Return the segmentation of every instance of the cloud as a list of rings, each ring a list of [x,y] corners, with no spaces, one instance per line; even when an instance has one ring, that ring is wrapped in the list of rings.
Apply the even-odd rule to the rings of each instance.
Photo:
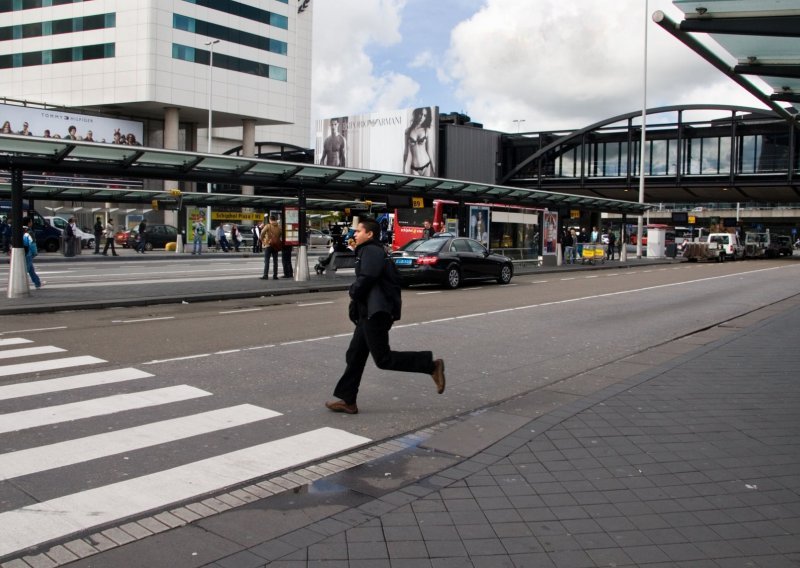
[[[402,12],[407,0],[337,0],[314,3],[314,24],[312,106],[316,118],[345,115],[397,108],[416,95],[420,86],[411,78],[395,70],[377,71],[366,52],[369,45],[390,46],[398,44],[402,39],[399,31]]]
[[[513,132],[513,119],[525,119],[523,130],[573,129],[616,115],[641,109],[642,100],[644,3],[639,0],[594,0],[590,2],[565,2],[561,0],[486,0],[482,8],[453,29],[444,68],[468,114],[489,128]],[[756,100],[651,21],[648,16],[648,107],[687,103],[720,103],[760,106]],[[681,21],[682,15],[669,0],[650,0],[649,13],[661,9],[674,20]]]

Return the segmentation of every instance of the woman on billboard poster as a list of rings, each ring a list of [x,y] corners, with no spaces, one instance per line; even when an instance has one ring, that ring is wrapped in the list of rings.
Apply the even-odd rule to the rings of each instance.
[[[413,110],[410,126],[405,130],[405,146],[403,163],[404,173],[412,175],[425,176],[436,176],[430,150],[430,143],[432,119],[431,107],[421,107]]]

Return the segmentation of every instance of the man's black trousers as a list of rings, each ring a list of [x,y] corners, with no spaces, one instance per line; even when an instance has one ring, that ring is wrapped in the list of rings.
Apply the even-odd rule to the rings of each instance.
[[[420,373],[431,375],[434,369],[433,356],[431,351],[392,351],[389,344],[389,331],[392,325],[391,315],[381,312],[369,318],[363,316],[359,318],[346,354],[346,368],[334,391],[334,396],[349,404],[355,404],[364,368],[370,353],[378,369]]]

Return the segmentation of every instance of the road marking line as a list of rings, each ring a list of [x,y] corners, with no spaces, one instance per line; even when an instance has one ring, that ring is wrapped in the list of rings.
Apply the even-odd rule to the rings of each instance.
[[[476,314],[471,314],[460,316],[456,316],[455,319],[464,319],[482,316],[488,315],[485,313],[474,313]]]
[[[323,301],[325,302],[320,302],[301,304],[300,303],[296,304],[298,308],[299,307],[309,307],[323,305],[327,305],[335,303],[332,301]]]
[[[77,366],[102,363],[106,363],[105,360],[89,356],[72,357],[10,365],[0,366],[0,376],[8,376],[25,373],[30,374],[38,372]]]
[[[134,393],[122,394],[65,404],[9,413],[0,415],[0,434],[64,422],[106,415],[113,413],[182,401],[212,395],[208,392],[186,385],[178,385],[171,387],[167,387]]]
[[[152,377],[152,374],[132,368],[124,368],[115,370],[83,374],[38,381],[14,384],[0,387],[0,400],[5,400],[82,388]]]
[[[205,354],[199,354],[173,358],[168,359],[156,360],[152,360],[141,364],[145,365],[149,365],[161,363],[179,361],[207,357],[211,355],[207,353]]]
[[[67,350],[53,346],[40,346],[38,347],[21,348],[17,349],[0,350],[0,359],[14,358],[38,355],[54,353],[61,353]]]
[[[534,284],[547,283],[550,281],[546,280],[538,280],[537,281],[533,281],[530,283]]]
[[[585,279],[589,279],[598,278],[598,275],[589,275],[591,276],[586,276]]]
[[[14,334],[47,331],[60,330],[67,329],[67,326],[57,326],[59,327],[39,328],[34,328],[22,330],[8,331],[0,332],[0,335]]]
[[[235,353],[241,352],[241,349],[231,349],[229,350],[218,351],[211,354],[215,355],[219,355]]]
[[[573,277],[569,277],[567,278],[562,278],[559,280],[564,281],[574,280],[577,278]]]
[[[4,347],[6,346],[23,344],[32,343],[32,341],[27,339],[21,338],[10,338],[6,339],[0,339],[0,347]]]
[[[443,291],[428,291],[426,292],[418,292],[415,294],[420,295],[439,294],[443,293],[441,292]]]
[[[281,413],[248,404],[235,406],[157,422],[129,428],[8,453],[0,455],[0,481],[97,459],[214,432],[280,416]]]
[[[245,348],[245,350],[257,350],[271,348],[275,347],[275,344],[271,344],[267,345],[257,346]]]
[[[506,308],[508,309],[503,309],[491,311],[487,312],[487,314],[495,314],[504,313],[512,311],[514,311],[514,308]]]
[[[136,323],[153,321],[166,320],[171,320],[176,318],[173,316],[167,316],[163,317],[159,317],[147,318],[132,320],[112,320],[112,323],[122,323],[120,324]]]
[[[242,309],[226,311],[221,311],[217,313],[224,315],[229,314],[236,314],[240,313],[251,312],[262,311],[262,308],[251,308],[249,309]]]
[[[0,514],[0,557],[34,546],[124,518],[130,517],[242,483],[275,472],[315,460],[368,443],[369,439],[332,428],[322,428],[155,473],[68,495]]]

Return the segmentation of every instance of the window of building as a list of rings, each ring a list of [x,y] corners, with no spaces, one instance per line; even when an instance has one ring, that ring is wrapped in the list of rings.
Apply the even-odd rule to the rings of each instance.
[[[108,58],[113,58],[115,54],[115,44],[110,43],[57,49],[13,54],[0,56],[0,69],[34,66]]]
[[[228,70],[249,74],[281,81],[287,81],[287,72],[285,68],[223,54],[215,53],[213,62],[215,67]],[[173,58],[200,64],[208,65],[210,60],[210,51],[173,43]]]
[[[35,9],[46,7],[56,6],[82,2],[91,0],[0,0],[0,13],[7,12]]]
[[[0,27],[0,41],[47,36],[100,29],[113,28],[116,24],[116,17],[114,13],[107,13],[83,17],[32,23],[28,24]]]
[[[240,3],[233,0],[183,0],[187,2],[243,18],[277,27],[284,29],[288,29],[288,18],[256,7]]]
[[[287,55],[287,46],[285,42],[230,28],[209,22],[192,18],[178,14],[173,14],[173,28],[220,40],[230,43],[242,45],[283,55]]]

